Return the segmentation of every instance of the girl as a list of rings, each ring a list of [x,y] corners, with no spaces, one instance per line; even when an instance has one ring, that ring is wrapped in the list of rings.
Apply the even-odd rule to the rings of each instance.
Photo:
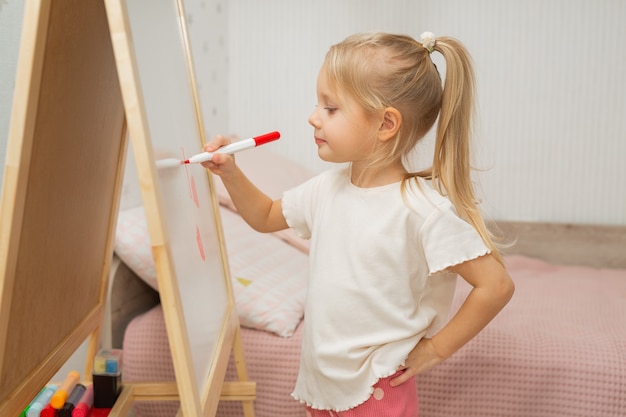
[[[418,416],[415,376],[439,364],[480,332],[511,298],[514,286],[478,210],[470,176],[469,139],[474,80],[468,52],[453,38],[436,38],[430,33],[423,34],[421,44],[407,36],[381,33],[356,34],[331,47],[318,75],[316,108],[309,118],[321,159],[344,164],[284,193],[283,198],[274,202],[255,187],[235,165],[233,155],[217,154],[205,166],[222,179],[240,214],[256,231],[271,232],[291,227],[301,236],[310,239],[310,272],[300,367],[293,397],[307,404],[307,416]],[[416,173],[408,172],[403,161],[439,118],[432,169]],[[454,292],[457,273],[474,287],[457,314],[445,323]],[[445,87],[429,55],[436,50],[446,59]],[[204,149],[212,152],[229,141],[220,135]]]

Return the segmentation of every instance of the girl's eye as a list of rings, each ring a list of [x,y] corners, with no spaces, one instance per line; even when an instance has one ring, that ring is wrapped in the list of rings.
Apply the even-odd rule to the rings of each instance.
[[[334,107],[327,106],[323,108],[330,114],[333,114],[337,109],[338,108]]]

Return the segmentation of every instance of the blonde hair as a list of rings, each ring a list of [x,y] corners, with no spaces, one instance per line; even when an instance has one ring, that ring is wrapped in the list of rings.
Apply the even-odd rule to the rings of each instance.
[[[442,54],[446,62],[446,72],[444,85],[427,49],[410,36],[376,32],[352,35],[330,48],[324,61],[329,84],[335,89],[351,96],[368,112],[378,112],[388,107],[396,108],[402,114],[402,121],[399,131],[393,139],[382,143],[372,157],[370,167],[384,168],[399,160],[403,161],[432,127],[438,118],[434,156],[431,168],[418,172],[407,174],[403,182],[403,193],[408,181],[416,177],[431,179],[436,190],[450,199],[460,217],[470,223],[477,231],[494,256],[502,263],[502,258],[480,212],[471,179],[470,150],[471,122],[473,112],[475,83],[470,55],[462,44],[454,38],[444,37],[437,38],[433,50]]]

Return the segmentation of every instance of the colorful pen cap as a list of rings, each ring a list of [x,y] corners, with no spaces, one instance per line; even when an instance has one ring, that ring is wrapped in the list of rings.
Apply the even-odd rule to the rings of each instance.
[[[53,408],[51,404],[47,404],[41,411],[40,413],[40,417],[56,417],[57,413],[57,409]]]
[[[54,394],[51,399],[50,403],[54,409],[61,409],[65,403],[69,395],[74,388],[78,382],[80,378],[80,374],[75,371],[70,371],[67,376],[64,382]]]

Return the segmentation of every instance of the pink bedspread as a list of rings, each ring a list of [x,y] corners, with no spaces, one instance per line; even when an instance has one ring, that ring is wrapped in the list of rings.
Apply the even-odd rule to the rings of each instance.
[[[581,267],[553,266],[541,261],[519,256],[507,256],[508,270],[516,283],[516,295],[499,316],[473,340],[443,364],[418,378],[421,417],[551,416],[626,417],[626,270],[601,270]],[[257,382],[256,417],[304,417],[303,407],[289,397],[296,376],[301,332],[300,326],[292,338],[283,338],[263,331],[244,329],[242,333],[250,377]],[[130,381],[173,380],[173,372],[160,306],[135,319],[128,327],[124,343],[125,364],[124,379]],[[165,403],[143,403],[135,407],[138,417],[175,415],[176,405]],[[221,403],[218,412],[219,417],[242,416],[239,403]],[[469,291],[468,285],[460,281],[455,299],[456,309]],[[231,364],[227,377],[233,379],[235,374]]]
[[[422,416],[434,417],[453,416],[516,416],[611,417],[626,416],[626,270],[601,270],[579,267],[553,266],[541,261],[519,256],[508,256],[507,262],[508,269],[516,284],[516,293],[505,309],[483,332],[447,361],[418,379],[418,388],[420,392]],[[461,281],[454,301],[457,307],[469,289]]]

